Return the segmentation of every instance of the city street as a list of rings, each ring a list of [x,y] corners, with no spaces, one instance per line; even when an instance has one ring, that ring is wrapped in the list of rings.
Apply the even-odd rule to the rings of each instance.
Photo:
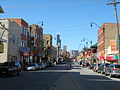
[[[14,77],[0,77],[0,90],[108,90],[106,89],[113,90],[120,90],[120,79],[118,78],[112,78],[112,79],[107,76],[106,78],[104,75],[98,74],[87,68],[83,68],[81,69],[77,63],[75,63],[72,70],[67,70],[65,65],[64,64],[55,66],[56,67],[50,67],[45,70],[33,71],[26,71],[22,72],[20,76]]]

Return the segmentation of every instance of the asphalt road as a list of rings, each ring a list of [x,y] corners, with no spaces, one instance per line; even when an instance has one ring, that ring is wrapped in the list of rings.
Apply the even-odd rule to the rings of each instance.
[[[66,65],[58,65],[54,67],[47,68],[46,70],[32,71],[28,71],[22,72],[20,76],[14,77],[0,77],[0,90],[108,90],[120,90],[120,79],[118,78],[113,78],[105,77],[104,75],[98,74],[87,68],[82,68],[81,70],[78,64],[74,64],[72,70],[67,70],[65,66]]]

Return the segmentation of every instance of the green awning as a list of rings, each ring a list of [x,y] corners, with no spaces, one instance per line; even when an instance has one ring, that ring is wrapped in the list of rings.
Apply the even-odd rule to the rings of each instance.
[[[92,48],[97,48],[98,44],[99,43],[95,43],[95,44],[90,47]]]
[[[118,55],[114,55],[113,58],[114,59],[118,59]]]

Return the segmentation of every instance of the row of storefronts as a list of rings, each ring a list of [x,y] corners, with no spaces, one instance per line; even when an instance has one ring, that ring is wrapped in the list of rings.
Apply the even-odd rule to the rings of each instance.
[[[0,62],[11,61],[19,60],[23,64],[31,62],[36,62],[34,63],[40,62],[44,60],[46,61],[49,60],[53,60],[52,54],[52,50],[57,53],[57,47],[56,49],[55,46],[53,50],[52,41],[52,35],[48,34],[44,34],[43,36],[43,30],[42,26],[36,25],[37,24],[28,25],[28,23],[24,20],[20,18],[9,18],[5,19],[0,19],[0,37],[2,34],[2,38],[0,40]],[[56,58],[54,55],[54,59],[56,60]]]
[[[89,48],[83,48],[83,50],[81,51],[78,59],[85,60],[87,60],[92,63],[97,63],[95,62],[100,63],[113,62],[118,63],[118,40],[117,33],[118,33],[116,29],[116,24],[112,23],[105,23],[99,28],[98,33],[98,42],[94,45],[93,45]]]

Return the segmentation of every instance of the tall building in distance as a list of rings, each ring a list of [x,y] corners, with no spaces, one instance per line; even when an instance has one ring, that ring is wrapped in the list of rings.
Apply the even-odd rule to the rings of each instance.
[[[67,51],[67,46],[65,44],[63,47],[63,51]]]
[[[76,58],[78,55],[78,50],[70,50],[70,58]]]
[[[58,45],[61,49],[61,41],[59,33],[57,36],[57,47]]]

